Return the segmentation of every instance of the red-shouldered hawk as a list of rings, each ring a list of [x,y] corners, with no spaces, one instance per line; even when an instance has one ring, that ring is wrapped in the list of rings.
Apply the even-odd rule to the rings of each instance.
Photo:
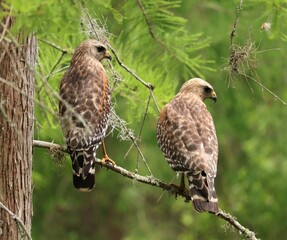
[[[216,176],[218,155],[218,143],[215,128],[212,117],[203,101],[208,98],[210,98],[216,101],[216,94],[211,85],[202,79],[195,78],[184,83],[179,92],[170,103],[164,106],[160,113],[157,128],[157,139],[159,146],[171,168],[175,171],[184,173],[187,176],[193,204],[195,209],[199,212],[206,211],[215,213],[219,211],[218,205],[218,201],[214,185],[214,180]]]
[[[96,151],[104,137],[108,126],[108,118],[111,106],[111,96],[107,77],[104,69],[100,61],[106,58],[111,60],[111,56],[108,51],[106,46],[101,42],[94,40],[87,40],[80,44],[73,55],[70,67],[64,75],[61,82],[60,89],[60,95],[61,99],[59,103],[59,110],[61,122],[69,153],[71,157],[73,170],[73,182],[75,187],[81,191],[89,191],[95,186],[95,165]],[[103,161],[108,161],[113,164],[115,163],[106,155],[105,149],[103,143],[104,154]]]

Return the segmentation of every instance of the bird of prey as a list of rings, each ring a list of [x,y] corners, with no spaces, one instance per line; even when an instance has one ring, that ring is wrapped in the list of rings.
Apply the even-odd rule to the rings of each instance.
[[[91,191],[95,184],[95,166],[96,150],[102,142],[103,144],[104,155],[102,161],[110,163],[114,165],[114,162],[107,156],[103,141],[108,125],[108,119],[111,107],[111,96],[107,77],[104,68],[100,62],[104,59],[111,60],[111,56],[104,44],[96,40],[86,40],[80,44],[73,54],[72,60],[69,68],[63,76],[60,86],[60,94],[59,111],[61,123],[67,145],[68,151],[71,157],[73,170],[73,182],[75,187],[81,191]]]
[[[179,92],[172,101],[164,106],[160,113],[157,126],[157,138],[158,144],[171,168],[176,172],[180,172],[186,175],[188,180],[190,192],[194,208],[199,212],[205,211],[215,213],[219,211],[218,204],[218,200],[214,185],[214,181],[217,171],[218,149],[218,143],[213,119],[206,106],[204,100],[210,98],[216,101],[217,97],[213,87],[207,82],[199,78],[195,78],[184,83]]]

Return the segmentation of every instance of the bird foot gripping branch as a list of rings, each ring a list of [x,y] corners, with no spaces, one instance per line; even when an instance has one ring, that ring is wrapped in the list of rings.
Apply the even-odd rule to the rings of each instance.
[[[105,146],[104,139],[102,142],[103,154],[103,156],[101,162],[101,164],[107,165],[106,164],[114,166],[117,164],[107,155],[107,152]]]
[[[116,163],[111,159],[110,159],[108,155],[104,155],[101,161],[101,164],[108,165],[116,166]]]
[[[186,188],[185,187],[185,186],[173,184],[170,184],[171,188],[170,193],[175,196],[176,200],[178,196],[182,196],[185,195],[185,202],[190,202],[191,200],[190,191]]]

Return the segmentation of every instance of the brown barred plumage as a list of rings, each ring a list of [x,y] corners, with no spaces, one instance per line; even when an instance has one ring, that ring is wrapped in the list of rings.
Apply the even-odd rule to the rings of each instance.
[[[106,74],[100,61],[106,58],[111,59],[111,56],[107,50],[107,47],[101,42],[94,40],[87,40],[80,44],[73,55],[70,67],[63,76],[60,87],[60,95],[61,99],[59,105],[59,110],[62,127],[72,162],[73,170],[73,181],[76,188],[82,191],[89,191],[95,186],[95,163],[96,151],[105,136],[108,124],[108,118],[111,106],[111,96],[108,82]]]
[[[157,127],[157,139],[159,146],[163,153],[168,163],[174,171],[185,173],[188,179],[192,200],[195,209],[200,212],[205,211],[218,213],[218,201],[214,186],[214,180],[216,176],[218,155],[218,145],[216,133],[212,117],[203,101],[207,98],[211,98],[216,101],[216,95],[211,85],[202,79],[196,78],[188,81],[183,85],[179,92],[170,103],[166,104],[161,111]]]

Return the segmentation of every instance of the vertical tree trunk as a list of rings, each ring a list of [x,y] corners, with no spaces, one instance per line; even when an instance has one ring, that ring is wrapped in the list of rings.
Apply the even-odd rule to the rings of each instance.
[[[24,223],[26,229],[30,233],[31,227],[32,205],[32,156],[33,138],[34,92],[35,64],[37,47],[36,38],[32,35],[24,37],[22,33],[14,38],[10,37],[7,33],[11,20],[8,16],[3,22],[7,28],[0,28],[0,201]],[[6,240],[11,239],[15,240],[21,238],[21,233],[18,228],[16,223],[8,213],[4,209],[0,209],[0,239]]]

